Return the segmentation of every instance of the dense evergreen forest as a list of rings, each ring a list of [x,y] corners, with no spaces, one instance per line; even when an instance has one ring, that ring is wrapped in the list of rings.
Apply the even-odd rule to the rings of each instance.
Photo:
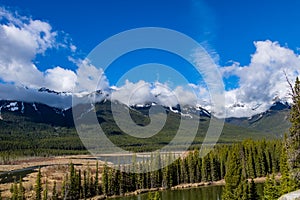
[[[190,151],[190,153],[184,157],[178,159],[167,167],[151,172],[152,167],[156,168],[169,161],[174,154],[163,155],[153,155],[151,161],[147,162],[136,162],[129,165],[123,165],[111,167],[108,163],[101,166],[96,166],[95,170],[80,171],[75,169],[74,165],[70,163],[69,170],[63,181],[63,185],[61,189],[53,188],[51,192],[51,198],[58,199],[71,199],[88,198],[97,195],[109,196],[118,195],[122,195],[129,192],[154,188],[162,188],[167,189],[177,185],[191,183],[210,182],[225,179],[227,183],[225,188],[230,187],[234,188],[241,183],[254,178],[267,176],[269,174],[276,174],[281,170],[282,142],[278,140],[269,141],[263,140],[260,141],[246,140],[242,142],[230,145],[217,145],[214,150],[203,157],[200,156],[198,150]],[[35,190],[37,195],[35,199],[41,199],[47,186],[41,184],[40,172],[36,182]],[[16,183],[12,185],[12,197],[23,192],[20,190],[21,186]],[[253,196],[257,195],[254,184],[249,181],[249,187]],[[133,168],[139,168],[143,171],[150,171],[145,173],[130,173]],[[237,180],[230,180],[233,176]]]

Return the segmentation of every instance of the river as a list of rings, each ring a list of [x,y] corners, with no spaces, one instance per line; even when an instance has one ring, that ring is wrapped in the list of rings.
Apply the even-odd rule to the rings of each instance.
[[[205,187],[191,188],[187,189],[171,190],[159,191],[161,199],[166,200],[215,200],[219,200],[221,199],[222,191],[224,186],[203,186]],[[133,196],[114,198],[113,200],[147,200],[148,194],[146,193],[142,194]],[[259,183],[261,184],[256,184],[257,186],[258,193],[261,197],[263,194],[263,184]]]

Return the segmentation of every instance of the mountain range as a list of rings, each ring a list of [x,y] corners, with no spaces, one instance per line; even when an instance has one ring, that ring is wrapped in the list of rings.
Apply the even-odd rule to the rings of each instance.
[[[111,104],[115,105],[120,113],[129,111],[133,121],[140,126],[145,126],[150,123],[149,112],[150,108],[161,106],[154,102],[150,102],[144,105],[138,105],[128,106],[117,101],[111,101],[104,98],[94,104],[86,103],[85,105],[75,105],[78,109],[80,106],[85,107],[85,112],[95,112],[101,127],[110,139],[110,140],[119,145],[129,149],[137,147],[156,149],[169,143],[176,133],[180,120],[192,121],[193,120],[199,120],[199,125],[197,134],[194,140],[194,145],[200,144],[204,139],[210,120],[215,117],[207,110],[199,106],[181,106],[170,107],[162,106],[163,110],[167,115],[166,123],[161,131],[150,138],[144,139],[135,138],[127,134],[120,129],[116,123],[112,114]],[[63,109],[36,102],[31,102],[7,100],[0,100],[0,143],[13,138],[19,138],[21,134],[24,140],[31,139],[33,136],[47,141],[51,145],[62,137],[62,141],[77,140],[76,144],[79,149],[83,148],[78,139],[74,125],[72,108]],[[262,113],[253,116],[249,118],[244,117],[240,118],[226,118],[223,130],[219,142],[224,143],[238,141],[248,138],[256,139],[267,138],[280,138],[288,129],[290,125],[289,120],[290,105],[279,101],[274,103],[270,109]],[[39,92],[52,93],[56,95],[67,95],[48,90],[44,88]],[[160,119],[162,113],[154,113],[154,115]],[[100,90],[93,95],[103,95]],[[84,117],[84,111],[81,117]],[[189,132],[189,129],[183,131]],[[25,132],[28,137],[24,136]],[[57,138],[54,141],[53,137]]]

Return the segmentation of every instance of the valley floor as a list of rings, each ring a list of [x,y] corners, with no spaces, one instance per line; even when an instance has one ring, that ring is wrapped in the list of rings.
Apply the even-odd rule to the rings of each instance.
[[[0,189],[4,198],[11,196],[10,189],[14,179],[18,181],[20,175],[22,175],[23,185],[25,188],[26,197],[30,199],[34,194],[33,189],[35,185],[35,181],[37,176],[37,169],[41,166],[42,180],[43,184],[45,184],[47,178],[48,188],[52,188],[54,181],[57,183],[57,187],[60,188],[62,187],[62,182],[65,175],[68,172],[69,164],[72,163],[77,167],[75,168],[83,171],[89,168],[92,172],[95,171],[96,162],[98,161],[99,165],[101,171],[104,161],[96,160],[93,156],[89,155],[75,155],[73,156],[68,156],[46,157],[30,158],[18,160],[12,162],[8,165],[0,165]],[[198,187],[213,185],[225,185],[225,180],[210,182],[206,182],[183,184],[178,185],[171,188],[175,190],[180,189]],[[165,188],[154,188],[150,189],[139,190],[125,194],[125,196],[134,195],[151,191],[163,190]],[[260,177],[253,180],[257,183],[261,183],[266,181],[266,177]],[[11,179],[5,183],[6,178],[8,177],[11,176]],[[275,179],[279,179],[280,177],[278,174]],[[33,169],[27,173],[26,170]],[[17,176],[14,174],[18,172]],[[22,174],[19,172],[25,172]],[[100,197],[96,197],[99,199]]]
[[[93,157],[89,155],[76,155],[72,156],[66,156],[48,157],[44,158],[42,157],[34,158],[30,158],[19,160],[13,161],[8,165],[0,165],[0,188],[3,198],[11,196],[10,189],[12,184],[14,180],[19,181],[21,175],[23,182],[23,186],[25,187],[25,191],[27,199],[30,199],[34,194],[33,188],[34,188],[37,175],[37,171],[39,167],[41,167],[42,179],[43,185],[47,179],[49,189],[52,189],[54,181],[58,182],[57,183],[57,187],[60,188],[62,187],[62,181],[69,169],[69,164],[72,163],[76,166],[77,169],[86,170],[87,168],[91,168],[91,170],[95,170],[97,160]],[[100,166],[105,163],[98,160]],[[8,180],[7,182],[4,180]]]

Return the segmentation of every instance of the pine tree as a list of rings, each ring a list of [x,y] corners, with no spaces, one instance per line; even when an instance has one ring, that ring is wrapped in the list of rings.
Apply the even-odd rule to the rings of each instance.
[[[120,174],[121,172],[120,177],[120,187],[119,191],[122,196],[125,192],[125,187],[126,185],[125,180],[124,176],[125,178],[125,173],[123,172],[124,170],[123,165],[121,170],[120,168]],[[149,174],[148,172],[147,174]]]
[[[92,182],[91,184],[91,171],[89,166],[88,164],[87,173],[86,182],[87,186],[87,190],[86,193],[87,191],[86,195],[87,197],[91,197],[92,193],[91,195],[91,188],[92,190],[91,186]]]
[[[62,199],[67,199],[69,192],[68,176],[67,174],[66,174],[62,184]]]
[[[10,191],[12,195],[11,196],[11,200],[18,200],[18,185],[16,181],[15,180],[14,184],[11,185]]]
[[[81,176],[81,171],[79,168],[78,173],[77,175],[76,173],[76,189],[78,198],[82,198],[82,191]]]
[[[79,197],[77,189],[78,189],[77,186],[77,182],[76,171],[73,163],[70,163],[69,167],[70,175],[69,177],[70,189],[68,196],[68,198],[73,199],[78,199]]]
[[[107,178],[108,185],[107,189],[108,193],[106,194],[111,195],[112,195],[113,191],[113,171],[114,170],[110,169],[108,171],[108,180]],[[130,184],[132,184],[131,180],[130,179]],[[132,185],[131,186],[132,188]]]
[[[188,168],[189,176],[190,181],[189,179],[190,184],[191,183],[194,183],[195,181],[195,174],[196,160],[194,160],[194,157],[192,152],[190,152],[187,158],[188,165],[189,169]]]
[[[248,173],[250,178],[254,178],[256,177],[255,164],[253,152],[252,147],[249,148],[248,161],[248,168],[249,172]]]
[[[202,163],[202,159],[199,154],[199,151],[197,150],[195,150],[194,154],[194,158],[196,161],[196,166],[195,170],[196,182],[201,182],[202,177],[201,173]],[[174,185],[176,185],[175,183]]]
[[[275,200],[279,198],[280,196],[277,183],[276,182],[274,174],[273,174],[271,178],[270,178],[268,174],[266,181],[264,185],[264,199],[267,200]]]
[[[86,170],[84,170],[83,175],[83,198],[86,199],[87,198],[87,194],[88,186],[87,181]]]
[[[149,192],[147,198],[147,200],[153,200],[154,197],[152,192]]]
[[[281,174],[280,183],[280,195],[282,195],[293,191],[296,189],[296,185],[294,180],[291,178],[288,166],[287,157],[287,153],[286,142],[284,142],[283,146],[282,147],[282,152],[280,158],[280,170]],[[286,141],[286,137],[285,135],[285,140],[283,140]]]
[[[211,154],[210,158],[211,162],[211,173],[212,181],[216,181],[221,179],[220,176],[220,165],[218,160],[215,155],[214,156],[211,152],[210,156]]]
[[[41,170],[39,167],[39,169],[36,181],[35,190],[35,199],[37,200],[41,200],[42,198],[42,189],[41,176],[42,178],[41,174]]]
[[[25,188],[23,186],[22,182],[22,178],[20,178],[19,186],[18,191],[18,200],[25,200]]]
[[[47,200],[48,198],[48,183],[46,179],[45,189],[43,191],[43,200]]]
[[[254,148],[255,167],[256,175],[257,177],[261,177],[262,175],[262,170],[261,165],[262,167],[261,162],[262,164],[262,158],[260,157],[258,152],[259,152],[258,148],[256,145]]]
[[[118,169],[114,169],[113,180],[114,178],[113,183],[114,187],[113,185],[113,191],[115,195],[119,195],[120,193],[120,183],[121,185],[120,180],[120,175],[121,177],[120,170]]]
[[[209,181],[213,180],[211,178],[211,163],[209,155],[205,155],[207,156],[203,157],[202,162],[202,180],[206,182]]]
[[[102,177],[102,187],[103,193],[104,195],[108,195],[108,185],[109,187],[108,178],[108,170],[107,163],[105,163],[103,168]]]
[[[238,200],[248,200],[249,198],[249,194],[248,196],[249,191],[249,187],[248,182],[246,179],[242,181],[241,182],[238,186],[236,190],[234,192],[233,199]]]
[[[297,181],[299,182],[300,180],[300,82],[298,77],[297,77],[295,82],[295,86],[293,87],[289,82],[292,92],[292,96],[293,104],[291,109],[290,116],[291,127],[289,131],[290,132],[287,145],[288,147],[288,161],[291,172],[292,177]]]
[[[161,200],[160,194],[157,190],[154,195],[153,200]]]
[[[239,153],[239,146],[234,146],[234,147],[231,151],[228,160],[228,166],[227,171],[225,177],[225,183],[226,181],[225,189],[222,196],[222,199],[226,200],[230,200],[237,199],[236,195],[236,191],[239,186],[241,183],[243,178],[242,175],[241,159]]]
[[[58,200],[58,195],[56,185],[56,181],[54,181],[54,183],[52,193],[52,200]]]
[[[100,191],[99,193],[99,172],[98,161],[96,164],[96,169],[95,180],[94,184],[95,190],[95,194],[98,195],[99,195]]]
[[[249,184],[249,193],[248,191],[249,196],[249,200],[256,200],[260,199],[259,195],[258,195],[256,186],[254,181],[253,178],[252,178]]]

